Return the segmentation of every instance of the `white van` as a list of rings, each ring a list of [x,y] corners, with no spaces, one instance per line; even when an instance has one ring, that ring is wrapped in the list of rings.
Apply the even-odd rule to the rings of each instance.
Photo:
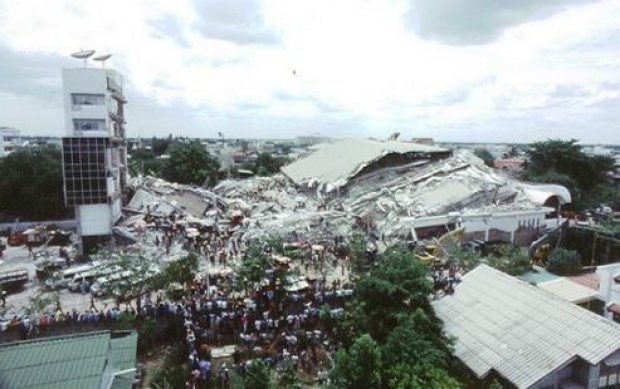
[[[67,288],[77,274],[93,270],[102,264],[98,262],[93,262],[93,263],[71,267],[58,272],[56,277],[52,277],[46,281],[46,287],[52,289]]]
[[[151,266],[138,272],[134,270],[119,271],[118,267],[116,272],[97,278],[91,287],[91,293],[98,298],[105,294],[109,294],[113,296],[118,297],[121,293],[121,289],[132,289],[142,280],[150,279],[156,276],[161,272],[159,266]],[[140,277],[134,277],[134,275],[140,275]],[[114,284],[113,286],[109,285],[110,283]]]
[[[120,267],[116,266],[106,266],[100,265],[84,272],[76,274],[72,280],[68,285],[68,289],[73,292],[80,292],[80,287],[84,281],[88,281],[89,285],[92,285],[97,279],[121,271]]]
[[[95,279],[100,276],[98,269],[93,269],[85,272],[80,273],[76,274],[73,278],[68,284],[68,290],[72,292],[80,292],[80,287],[86,280],[91,286]]]
[[[90,291],[93,296],[100,297],[109,292],[108,288],[111,282],[117,282],[132,275],[132,271],[121,271],[112,273],[102,277],[97,278],[90,288]]]

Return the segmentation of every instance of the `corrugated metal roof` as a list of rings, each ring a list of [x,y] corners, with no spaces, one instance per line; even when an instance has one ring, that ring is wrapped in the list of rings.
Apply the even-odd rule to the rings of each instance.
[[[597,291],[582,285],[567,278],[559,278],[557,279],[540,283],[537,286],[566,300],[578,304],[597,298],[599,295]]]
[[[132,389],[136,373],[134,369],[134,371],[126,372],[121,374],[115,375],[109,389]]]
[[[114,370],[119,371],[135,368],[136,364],[137,345],[138,335],[136,331],[126,333],[118,333],[112,334],[112,337],[110,345],[110,353],[109,360]]]
[[[445,330],[449,335],[456,336],[455,354],[481,378],[494,369],[521,389],[529,387],[577,356],[595,365],[620,348],[620,325],[608,320],[552,294],[485,265],[481,265],[465,276],[453,295],[433,302],[436,313],[445,322]]]
[[[344,185],[364,167],[389,153],[407,153],[411,152],[424,153],[431,153],[446,152],[447,150],[432,146],[396,141],[382,141],[367,139],[358,138],[342,140],[322,147],[310,155],[304,158],[283,167],[281,171],[299,186],[314,181],[318,184],[324,184],[338,187]]]
[[[45,338],[0,345],[0,387],[5,389],[46,388],[78,389],[99,387],[110,343],[110,332],[96,332],[95,333]]]

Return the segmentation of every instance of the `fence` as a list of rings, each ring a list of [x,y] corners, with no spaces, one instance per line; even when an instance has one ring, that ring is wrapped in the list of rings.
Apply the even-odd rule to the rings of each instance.
[[[0,344],[9,343],[27,339],[32,339],[105,330],[115,331],[133,329],[140,332],[138,347],[139,354],[156,345],[175,339],[183,339],[184,331],[182,316],[167,313],[165,314],[154,314],[137,317],[132,314],[129,318],[121,319],[107,319],[102,317],[97,320],[65,320],[61,322],[54,322],[43,325],[35,324],[26,326],[20,321],[7,327],[4,331],[0,331]],[[146,324],[150,318],[150,326]]]
[[[68,220],[34,221],[19,221],[0,223],[0,232],[9,228],[13,231],[24,231],[30,228],[40,225],[47,226],[51,225],[55,225],[61,228],[67,230],[75,230],[77,226],[77,221],[74,219],[66,219]]]

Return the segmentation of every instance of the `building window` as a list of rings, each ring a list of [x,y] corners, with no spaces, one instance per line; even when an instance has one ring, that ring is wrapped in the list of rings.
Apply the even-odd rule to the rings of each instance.
[[[63,138],[63,171],[65,188],[65,201],[67,206],[83,205],[90,204],[103,204],[107,203],[107,180],[106,151],[109,141],[105,138]]]
[[[93,119],[74,119],[73,124],[74,122],[74,131],[106,131],[105,126],[105,120]]]
[[[620,365],[612,366],[608,366],[604,363],[601,364],[599,379],[599,383],[598,388],[616,388],[620,382],[619,377],[620,379]]]
[[[104,94],[72,94],[72,104],[74,108],[85,106],[103,106],[105,103]]]

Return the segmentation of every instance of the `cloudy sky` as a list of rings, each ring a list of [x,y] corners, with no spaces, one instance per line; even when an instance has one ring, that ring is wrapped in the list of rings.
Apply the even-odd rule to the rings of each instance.
[[[291,138],[300,135],[385,137],[397,130],[402,138],[431,137],[441,141],[527,142],[549,138],[578,139],[585,143],[620,143],[620,0],[605,0],[179,0],[0,0],[0,126],[16,127],[28,135],[64,135],[61,93],[61,68],[82,66],[68,55],[83,48],[114,55],[107,65],[124,73],[129,135],[145,137],[175,135],[215,138],[220,131],[227,137]]]

